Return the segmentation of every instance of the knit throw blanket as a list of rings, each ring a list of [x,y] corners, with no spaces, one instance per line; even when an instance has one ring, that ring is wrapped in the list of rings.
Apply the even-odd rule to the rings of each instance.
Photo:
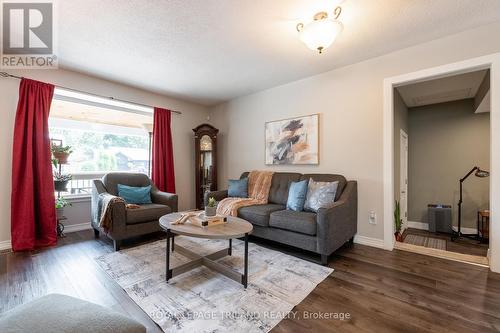
[[[266,171],[252,171],[249,173],[248,190],[249,198],[237,198],[233,197],[224,199],[220,201],[217,207],[217,214],[222,215],[226,215],[237,216],[239,208],[247,206],[263,204],[267,204],[272,178],[274,172]]]
[[[113,222],[112,215],[113,217],[113,210],[116,205],[121,203],[124,204],[126,209],[137,209],[141,207],[135,204],[127,204],[123,198],[116,196],[114,196],[108,193],[103,193],[99,195],[100,218],[99,219],[99,227],[103,229],[107,234],[111,230]]]

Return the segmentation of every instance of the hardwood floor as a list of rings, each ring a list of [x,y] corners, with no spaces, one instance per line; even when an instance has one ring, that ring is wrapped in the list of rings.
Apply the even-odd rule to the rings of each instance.
[[[329,265],[336,270],[326,279],[275,328],[273,332],[429,332],[498,332],[500,328],[500,274],[491,273],[485,268],[396,250],[391,252],[356,244],[341,249],[332,256]],[[146,325],[149,332],[160,332],[159,328],[128,296],[125,292],[98,267],[93,258],[112,251],[112,243],[104,237],[94,240],[92,231],[83,231],[70,234],[59,242],[57,247],[30,253],[0,253],[0,313],[45,294],[57,292],[74,296],[109,307],[136,319]],[[307,319],[307,314],[345,313],[350,315],[350,320],[318,319]],[[265,245],[293,253],[291,248],[279,247],[273,244]],[[303,257],[309,257],[303,253],[296,253]],[[317,259],[314,255],[308,258]]]
[[[409,228],[404,231],[403,238],[407,235],[411,234],[418,235],[446,240],[446,250],[452,252],[486,257],[489,245],[484,243],[479,243],[478,241],[466,238],[462,238],[453,242],[450,239],[450,235],[441,233],[432,233],[426,230],[422,230],[411,228]]]

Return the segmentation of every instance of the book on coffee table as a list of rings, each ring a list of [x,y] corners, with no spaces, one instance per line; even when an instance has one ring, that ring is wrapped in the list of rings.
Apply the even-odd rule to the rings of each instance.
[[[192,224],[195,225],[202,227],[207,227],[224,224],[227,223],[227,217],[221,215],[211,216],[206,216],[204,212],[201,212],[200,214],[193,216],[190,217],[188,221]]]

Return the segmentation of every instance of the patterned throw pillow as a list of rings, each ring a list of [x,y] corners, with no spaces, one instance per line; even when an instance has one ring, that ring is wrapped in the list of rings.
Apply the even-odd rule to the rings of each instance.
[[[331,207],[334,203],[337,190],[338,186],[338,181],[330,182],[317,182],[310,178],[308,186],[308,190],[305,204],[304,209],[310,211],[317,212],[321,208],[327,208]]]

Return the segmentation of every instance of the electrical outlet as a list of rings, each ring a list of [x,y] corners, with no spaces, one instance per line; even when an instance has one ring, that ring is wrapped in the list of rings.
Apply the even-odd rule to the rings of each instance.
[[[375,212],[374,211],[370,211],[369,216],[369,223],[375,225],[377,224],[377,217]]]

